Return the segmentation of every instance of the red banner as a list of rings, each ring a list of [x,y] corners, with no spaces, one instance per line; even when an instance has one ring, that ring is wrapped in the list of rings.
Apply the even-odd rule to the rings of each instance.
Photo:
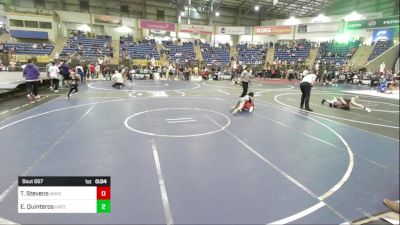
[[[139,22],[140,28],[145,29],[163,30],[168,31],[175,31],[176,27],[174,26],[177,24],[173,23],[163,22],[157,21],[145,20],[141,19]]]
[[[273,35],[290,34],[292,33],[292,26],[258,26],[254,27],[254,34],[260,34]]]

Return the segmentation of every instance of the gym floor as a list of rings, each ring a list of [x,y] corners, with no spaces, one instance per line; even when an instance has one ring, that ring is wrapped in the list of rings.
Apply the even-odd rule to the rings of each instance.
[[[0,219],[22,224],[248,224],[286,223],[299,224],[339,224],[352,221],[388,210],[381,202],[385,198],[398,200],[399,194],[399,100],[359,94],[359,102],[371,108],[373,112],[353,108],[349,111],[334,109],[320,103],[323,98],[329,99],[342,96],[355,96],[347,91],[363,90],[369,87],[341,85],[334,87],[316,86],[311,92],[311,113],[298,109],[300,98],[299,81],[256,80],[250,87],[250,91],[256,92],[254,113],[242,112],[232,116],[228,110],[233,106],[241,92],[241,87],[226,81],[187,82],[183,81],[135,81],[118,90],[112,88],[110,81],[96,81],[80,86],[80,92],[67,100],[65,95],[49,94],[43,104],[28,104],[22,99],[9,103],[2,103],[0,129],[1,154],[0,161]],[[111,176],[111,214],[17,214],[17,176]],[[18,104],[27,105],[18,109]]]

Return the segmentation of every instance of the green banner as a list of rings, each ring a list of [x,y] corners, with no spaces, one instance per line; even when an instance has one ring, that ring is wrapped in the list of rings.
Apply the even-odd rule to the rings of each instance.
[[[348,30],[366,29],[370,29],[386,27],[398,27],[399,25],[399,16],[395,16],[391,17],[382,18],[363,20],[353,21],[349,21],[347,27]]]

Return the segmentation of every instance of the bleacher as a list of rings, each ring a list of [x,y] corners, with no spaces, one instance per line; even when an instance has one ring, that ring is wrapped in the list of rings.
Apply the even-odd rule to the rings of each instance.
[[[230,54],[229,49],[225,48],[215,47],[211,47],[211,45],[207,43],[201,43],[200,47],[201,49],[204,61],[207,64],[212,64],[216,61],[224,65],[228,64],[230,61]]]
[[[375,58],[393,46],[393,41],[387,40],[381,40],[377,41],[371,54],[369,55],[368,60],[369,61]]]
[[[9,43],[5,42],[3,47],[4,51],[5,51],[9,52],[12,48],[15,54],[34,55],[49,55],[52,51],[54,49],[54,45],[46,43],[45,44],[33,43]]]
[[[263,60],[262,56],[267,54],[267,48],[263,48],[263,45],[260,45],[250,46],[246,43],[244,44],[239,44],[236,46],[238,54],[238,59],[240,63],[247,64],[262,64]]]
[[[185,43],[185,42],[181,45],[174,45],[172,41],[163,41],[162,43],[165,48],[168,49],[169,49],[170,59],[171,60],[176,61],[174,60],[179,59],[180,62],[182,62],[187,59],[188,60],[192,61],[196,58],[193,44],[191,43]]]
[[[289,46],[289,44],[284,44],[279,42],[275,44],[275,51],[274,60],[278,60],[282,62],[287,61],[285,62],[292,63],[302,63],[306,62],[307,57],[309,56],[311,47],[311,43],[307,42],[303,43],[297,43],[293,46]]]
[[[341,65],[347,63],[350,59],[359,46],[360,45],[360,41],[356,40],[357,41],[352,41],[347,43],[329,42],[322,42],[320,46],[316,60],[316,62],[319,61],[323,64],[339,64]]]
[[[111,46],[111,36],[102,36],[100,35],[95,38],[88,38],[82,35],[78,35],[73,37],[69,38],[62,51],[60,56],[66,56],[74,54],[79,54],[82,58],[89,59],[96,59],[99,57],[107,56],[111,56],[111,49],[107,46]],[[81,50],[79,50],[79,45],[83,46]]]
[[[134,42],[132,37],[124,37],[120,39],[120,55],[123,55],[125,51],[132,59],[149,59],[153,57],[157,60],[161,59],[160,58],[155,41],[153,39],[151,40],[146,40],[139,42]]]

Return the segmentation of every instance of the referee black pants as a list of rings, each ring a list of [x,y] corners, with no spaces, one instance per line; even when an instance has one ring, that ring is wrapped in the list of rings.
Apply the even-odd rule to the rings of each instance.
[[[248,82],[246,82],[242,81],[242,85],[243,91],[240,97],[244,97],[247,93],[248,89]]]
[[[307,82],[302,82],[300,85],[301,92],[302,92],[300,108],[303,108],[304,102],[305,104],[305,109],[310,109],[309,105],[309,101],[311,92],[311,84]]]

